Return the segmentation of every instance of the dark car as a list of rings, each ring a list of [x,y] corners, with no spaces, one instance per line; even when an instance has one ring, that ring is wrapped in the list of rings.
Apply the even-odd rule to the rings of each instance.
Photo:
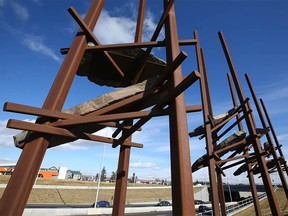
[[[194,200],[194,204],[196,205],[205,204],[204,201],[200,200]]]
[[[161,206],[169,206],[172,204],[168,201],[161,201],[156,205]]]
[[[198,209],[198,212],[201,213],[205,213],[205,215],[212,215],[213,211],[212,213],[212,208],[210,207],[208,207],[204,205],[200,205]]]
[[[107,201],[99,201],[96,203],[96,207],[109,207],[110,205],[111,204]],[[94,204],[93,205],[94,207]]]

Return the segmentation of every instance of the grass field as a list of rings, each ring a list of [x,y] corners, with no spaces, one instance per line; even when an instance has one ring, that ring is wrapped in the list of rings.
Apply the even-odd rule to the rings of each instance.
[[[28,203],[45,203],[68,204],[93,204],[95,201],[96,189],[90,190],[92,189],[33,189],[31,193],[29,198]],[[132,184],[127,186],[140,187],[145,185],[145,189],[127,189],[127,204],[129,203],[142,202],[149,201],[149,202],[153,201],[157,202],[160,198],[163,200],[171,200],[171,188],[157,189],[152,188],[147,190],[147,187],[152,186],[156,186],[158,185],[140,184]],[[39,178],[35,181],[37,185],[52,185],[75,186],[95,186],[98,184],[96,182],[69,180],[47,179],[43,179]],[[98,200],[105,200],[109,201],[113,204],[114,189],[102,189],[106,186],[116,186],[112,183],[101,183],[100,188]],[[284,215],[288,215],[288,203],[283,189],[278,189],[276,192],[277,200],[278,198],[280,208]],[[270,210],[267,198],[260,203],[263,216],[273,215]],[[256,215],[253,206],[241,212],[236,214],[236,216],[252,216]],[[10,176],[0,176],[0,184],[7,184]],[[0,198],[2,195],[5,188],[0,188]]]
[[[284,190],[280,188],[276,192],[277,199],[283,216],[288,216],[288,203]],[[264,199],[264,200],[260,202],[260,206],[262,215],[265,216],[273,216],[273,214],[271,213],[269,204],[267,199]],[[252,206],[247,209],[242,211],[242,212],[235,214],[235,216],[252,216],[256,215],[253,206]]]
[[[28,203],[46,203],[69,204],[91,204],[95,202],[96,190],[97,189],[33,189],[29,198]],[[171,200],[171,188],[157,189],[146,189],[127,189],[127,203],[134,202],[154,201],[157,202],[160,198],[163,200]],[[96,188],[97,183],[95,182],[84,181],[70,180],[44,179],[38,178],[36,181],[36,185],[51,185],[74,186],[95,186]],[[100,187],[98,200],[106,200],[112,202],[114,194],[114,189],[102,189],[106,186],[116,186],[112,183],[101,183]],[[10,176],[0,176],[0,184],[7,184]],[[158,185],[140,184],[132,184],[127,186],[139,187],[143,186],[147,187],[152,186],[156,186]],[[0,188],[0,198],[4,192],[4,188]]]

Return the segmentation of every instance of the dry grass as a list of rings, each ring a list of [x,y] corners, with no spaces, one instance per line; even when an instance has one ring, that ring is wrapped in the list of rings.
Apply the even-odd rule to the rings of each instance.
[[[283,189],[278,189],[276,192],[277,199],[281,210],[282,214],[287,216],[288,214],[288,202],[285,193]],[[273,216],[273,214],[271,212],[267,197],[264,200],[260,202],[260,206],[261,210],[263,216]],[[235,214],[235,216],[252,216],[256,215],[253,206],[252,206],[247,209],[246,209],[239,213]]]
[[[28,203],[46,203],[69,204],[90,204],[94,203],[96,194],[96,189],[32,189],[32,191],[29,198]],[[127,189],[127,203],[133,202],[154,201],[158,201],[159,198],[164,199],[171,199],[171,188],[159,189],[149,189]],[[73,180],[44,179],[39,178],[36,182],[37,185],[51,185],[74,186],[97,186],[96,182],[81,181]],[[102,189],[100,187],[98,200],[107,200],[112,202],[114,194],[114,189]],[[0,184],[5,184],[9,181],[9,176],[0,176]],[[132,186],[139,187],[143,187],[156,186],[158,185],[150,185],[136,184]],[[101,186],[115,186],[115,184],[111,183],[101,183]],[[0,198],[4,192],[4,188],[0,188]]]

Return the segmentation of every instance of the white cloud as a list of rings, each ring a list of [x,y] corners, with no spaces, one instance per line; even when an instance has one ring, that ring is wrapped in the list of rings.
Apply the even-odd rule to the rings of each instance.
[[[103,143],[92,141],[90,141],[78,139],[78,140],[75,141],[70,143],[63,144],[59,146],[58,145],[55,149],[73,150],[86,150],[92,147],[103,145]],[[104,128],[94,133],[96,135],[111,138],[114,131],[110,128],[106,127],[108,128]]]
[[[104,44],[113,43],[128,42],[132,42],[134,38],[135,25],[134,21],[128,18],[122,17],[112,17],[107,11],[103,10],[101,14],[101,16],[96,26],[94,31],[96,36],[100,41],[100,42]]]
[[[43,41],[43,37],[30,35],[26,35],[22,43],[31,50],[37,52],[41,54],[49,57],[58,62],[62,61],[61,60],[54,52],[53,50],[46,45],[45,45]]]
[[[134,41],[136,25],[136,19],[132,17],[117,16],[113,16],[107,12],[108,11],[103,10],[95,28],[94,33],[99,40],[103,44],[108,44],[119,43],[132,42]],[[152,13],[148,12],[147,11],[144,23],[143,40],[144,41],[150,40],[153,33],[157,25],[154,21],[154,17],[153,17]]]
[[[156,168],[156,165],[151,162],[142,163],[140,162],[136,162],[134,163],[130,163],[130,167],[133,168]]]
[[[11,0],[10,4],[12,8],[13,11],[20,20],[24,20],[25,21],[29,19],[29,14],[27,8],[20,4],[16,2],[12,1]]]
[[[288,134],[282,134],[277,136],[279,141],[288,141]]]
[[[13,159],[7,158],[0,158],[0,164],[4,165],[5,164],[16,164],[17,161]]]
[[[0,120],[0,147],[14,147],[13,137],[17,132],[18,134],[18,130],[17,130],[6,128],[7,120]]]

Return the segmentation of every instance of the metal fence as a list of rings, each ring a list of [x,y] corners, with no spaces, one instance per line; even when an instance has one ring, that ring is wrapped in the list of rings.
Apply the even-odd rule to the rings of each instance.
[[[236,203],[238,204],[233,204],[226,207],[227,216],[228,215],[232,215],[236,213],[238,211],[242,210],[247,207],[249,206],[247,205],[252,205],[253,203],[253,198],[251,197],[249,197],[245,199],[238,202]],[[212,209],[211,211],[207,211],[204,213],[197,213],[197,216],[213,215],[212,214]],[[266,197],[268,195],[265,193],[258,195],[259,200],[260,200]],[[274,186],[274,191],[276,191],[277,190],[277,186]]]

